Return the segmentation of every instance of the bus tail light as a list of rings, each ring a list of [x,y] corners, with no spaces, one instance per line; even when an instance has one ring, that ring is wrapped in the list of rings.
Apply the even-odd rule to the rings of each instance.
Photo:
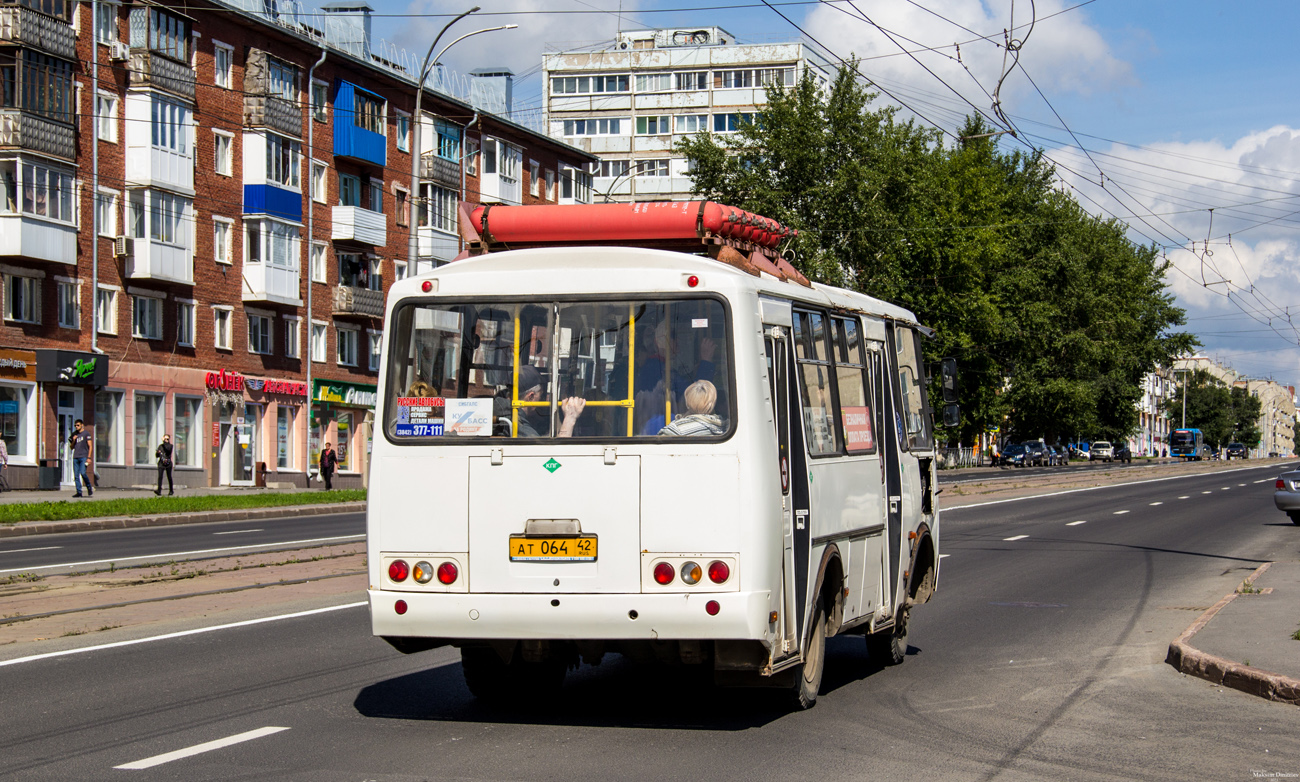
[[[730,567],[724,562],[715,560],[708,565],[708,575],[711,581],[716,584],[721,584],[728,580],[730,573]]]
[[[431,581],[434,574],[434,570],[431,564],[426,561],[419,561],[414,566],[412,570],[412,577],[414,581],[421,584],[425,584]]]
[[[408,608],[407,603],[403,600],[397,600],[394,605],[395,612],[399,615],[403,615],[407,612]]]
[[[665,562],[660,562],[654,568],[653,573],[655,581],[661,585],[666,585],[672,582],[674,578],[674,568],[669,564]]]
[[[445,585],[449,585],[455,582],[458,576],[458,569],[454,563],[450,562],[443,562],[437,569],[438,580]]]
[[[683,582],[688,585],[693,585],[699,582],[703,576],[703,571],[697,563],[693,562],[687,562],[682,564],[681,569],[681,577]]]
[[[406,580],[410,571],[407,561],[400,560],[394,560],[389,566],[388,571],[389,578],[395,582],[402,582]]]
[[[716,616],[720,611],[720,604],[715,600],[711,600],[706,603],[705,608],[706,612],[711,616]]]

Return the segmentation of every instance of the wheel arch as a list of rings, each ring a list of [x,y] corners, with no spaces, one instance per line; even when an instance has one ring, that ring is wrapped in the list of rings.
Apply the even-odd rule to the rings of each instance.
[[[829,543],[822,554],[818,568],[818,575],[812,595],[817,599],[821,599],[826,612],[827,624],[830,634],[838,633],[843,621],[844,589],[845,574],[841,554],[836,543]]]
[[[938,575],[938,559],[934,538],[928,525],[922,523],[916,533],[917,537],[913,546],[907,576],[906,603],[911,604],[928,602],[937,589]]]

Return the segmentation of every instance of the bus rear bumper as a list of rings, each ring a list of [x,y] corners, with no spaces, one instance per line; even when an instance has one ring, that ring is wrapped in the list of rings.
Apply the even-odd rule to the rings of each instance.
[[[770,621],[770,595],[767,591],[694,594],[434,594],[373,590],[369,593],[373,635],[380,636],[441,638],[449,641],[498,639],[573,640],[755,640],[770,643],[777,629]],[[715,600],[718,605],[717,615],[709,615],[705,605]],[[398,615],[395,604],[405,600],[406,612]]]

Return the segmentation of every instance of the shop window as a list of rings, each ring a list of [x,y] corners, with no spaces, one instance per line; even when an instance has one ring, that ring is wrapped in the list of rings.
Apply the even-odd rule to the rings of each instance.
[[[280,405],[277,409],[277,468],[282,469],[292,469],[294,454],[294,424],[295,410],[291,407]]]
[[[176,466],[199,467],[203,448],[201,418],[202,399],[176,396],[174,400],[173,440],[174,446],[174,462]]]
[[[11,459],[18,457],[32,458],[31,437],[28,428],[28,412],[31,396],[31,388],[26,386],[0,385],[0,433]]]
[[[161,440],[163,429],[163,396],[138,392],[134,394],[134,464],[138,466],[146,466],[154,463],[154,452]]]
[[[98,464],[123,464],[123,404],[124,392],[101,389],[95,393],[95,459]]]
[[[354,468],[352,458],[353,450],[352,445],[353,433],[353,413],[339,413],[336,419],[337,425],[337,438],[336,449],[339,472],[352,471]]]

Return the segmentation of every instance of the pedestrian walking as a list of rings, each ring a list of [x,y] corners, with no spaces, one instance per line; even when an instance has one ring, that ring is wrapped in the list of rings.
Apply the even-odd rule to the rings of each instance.
[[[87,476],[87,467],[93,452],[93,435],[85,428],[83,419],[76,419],[74,423],[74,431],[68,436],[68,445],[72,448],[73,462],[74,483],[76,490],[74,497],[83,497],[83,482],[86,496],[93,496],[93,487]]]
[[[337,466],[337,456],[330,443],[326,442],[320,454],[319,461],[319,471],[325,484],[325,490],[332,490],[332,478]]]
[[[166,475],[170,496],[174,495],[173,472],[173,457],[174,447],[170,440],[170,435],[165,434],[162,442],[155,451],[158,471],[158,482],[155,494],[161,497],[161,491],[164,474]]]

